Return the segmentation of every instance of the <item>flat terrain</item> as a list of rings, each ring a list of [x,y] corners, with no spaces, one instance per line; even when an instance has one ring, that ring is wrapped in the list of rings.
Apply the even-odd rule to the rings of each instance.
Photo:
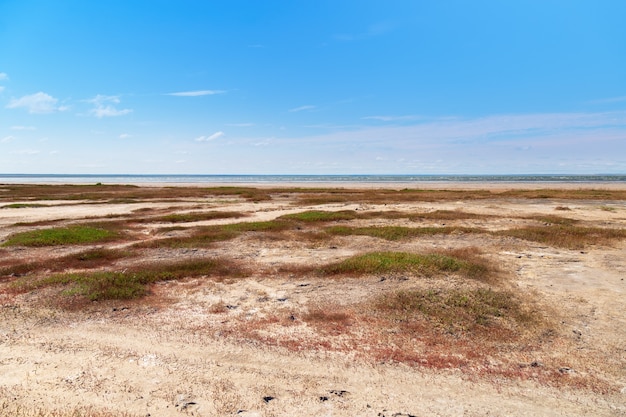
[[[609,188],[568,186],[489,187],[396,188],[148,187],[107,185],[0,185],[0,415],[15,416],[417,416],[626,416],[626,185]]]

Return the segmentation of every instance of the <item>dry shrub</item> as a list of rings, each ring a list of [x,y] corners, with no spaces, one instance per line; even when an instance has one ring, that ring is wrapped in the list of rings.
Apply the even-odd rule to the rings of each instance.
[[[617,229],[590,227],[573,226],[566,224],[548,224],[544,226],[533,226],[496,232],[496,235],[503,235],[536,242],[556,247],[571,249],[582,249],[590,245],[607,244],[626,238],[626,230],[622,229]]]

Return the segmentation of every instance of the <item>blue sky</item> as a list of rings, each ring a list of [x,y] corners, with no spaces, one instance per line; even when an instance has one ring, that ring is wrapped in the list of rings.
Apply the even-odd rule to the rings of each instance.
[[[0,0],[0,173],[115,174],[455,174],[626,173],[626,2],[619,0],[420,1],[316,0],[269,1],[64,0]]]

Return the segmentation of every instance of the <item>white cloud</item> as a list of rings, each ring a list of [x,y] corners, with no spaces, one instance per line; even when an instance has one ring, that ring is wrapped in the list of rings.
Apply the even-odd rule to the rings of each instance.
[[[196,138],[195,141],[201,142],[206,141],[211,141],[221,137],[225,135],[224,132],[220,131],[216,132],[211,135],[207,136],[201,136]]]
[[[4,91],[5,87],[4,86],[0,86],[0,93]]]
[[[11,130],[24,131],[29,131],[36,130],[36,127],[32,126],[22,126],[16,125],[18,126],[11,126]]]
[[[224,90],[198,90],[194,91],[188,91],[171,93],[165,94],[171,96],[190,97],[205,96],[210,95],[214,95],[226,93],[226,91]]]
[[[6,143],[11,141],[15,139],[15,137],[13,136],[7,136],[5,137],[1,139],[0,138],[0,143]]]
[[[107,106],[98,107],[89,111],[92,114],[98,118],[122,116],[130,113],[134,110],[130,109],[123,109],[119,110],[109,105]]]
[[[134,110],[130,109],[118,109],[113,106],[113,104],[119,104],[120,102],[119,96],[113,96],[97,95],[93,98],[85,101],[94,105],[95,107],[88,112],[98,118],[109,117],[113,117],[125,115],[130,113]]]
[[[23,108],[27,109],[29,113],[51,113],[57,111],[64,111],[69,108],[65,106],[57,106],[58,99],[55,98],[43,92],[39,92],[31,95],[24,96],[18,99],[12,99],[6,107],[9,108]]]
[[[8,74],[4,73],[5,72],[0,72],[0,81],[7,80],[8,80]]]
[[[290,112],[297,112],[315,109],[317,107],[313,105],[305,105],[301,106],[287,110]]]
[[[127,133],[122,133],[124,134],[120,134],[119,137],[121,139],[125,139],[130,138],[133,136]]]

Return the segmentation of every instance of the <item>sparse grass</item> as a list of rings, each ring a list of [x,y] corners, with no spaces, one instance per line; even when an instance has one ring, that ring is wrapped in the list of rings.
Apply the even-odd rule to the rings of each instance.
[[[336,226],[325,229],[326,232],[333,235],[347,236],[352,235],[359,235],[375,237],[393,241],[398,240],[413,238],[421,236],[445,234],[479,233],[484,232],[480,229],[463,227],[428,227],[414,228],[399,226],[383,226],[361,227],[356,228],[345,226]]]
[[[114,240],[120,237],[119,233],[104,228],[81,225],[76,225],[72,226],[44,229],[12,234],[2,246],[28,246],[37,247],[67,245],[76,245],[102,242]]]
[[[172,263],[159,263],[143,265],[121,272],[107,271],[101,271],[86,273],[72,273],[58,274],[36,279],[30,278],[19,279],[12,283],[11,287],[14,291],[23,292],[46,287],[61,286],[65,288],[64,295],[71,296],[80,296],[92,301],[122,299],[132,299],[141,297],[148,293],[147,285],[160,281],[168,281],[201,276],[224,278],[229,277],[233,278],[246,276],[248,272],[239,267],[232,261],[223,259],[213,258],[211,259],[202,259]]]
[[[502,231],[495,234],[499,235],[510,236],[521,239],[540,243],[552,246],[570,249],[581,249],[590,245],[605,244],[609,244],[617,240],[621,240],[626,238],[626,230],[622,229],[617,229],[590,227],[573,226],[565,224],[553,224],[545,226],[532,226]]]
[[[323,307],[316,307],[312,308],[302,316],[302,320],[315,327],[316,329],[324,334],[333,335],[337,335],[345,333],[347,328],[351,323],[354,317],[354,313],[343,307],[337,306],[325,306]]]
[[[13,209],[28,208],[32,208],[47,207],[47,205],[34,203],[12,203],[14,204],[9,204],[1,206],[0,205],[0,209]]]
[[[411,213],[409,217],[412,220],[442,220],[446,221],[457,220],[480,219],[490,218],[494,216],[489,215],[485,215],[465,212],[460,210],[436,210],[432,212],[418,213]]]
[[[135,247],[145,247],[149,248],[166,247],[176,248],[185,247],[211,247],[214,243],[233,239],[247,232],[273,233],[284,231],[294,226],[288,221],[274,220],[276,221],[247,222],[209,226],[195,228],[190,236],[174,237],[160,239],[139,243]],[[170,227],[163,231],[172,231]]]
[[[578,220],[565,217],[550,215],[535,215],[537,216],[526,217],[529,219],[538,221],[544,223],[548,225],[552,225],[554,224],[559,225],[570,226],[579,223]]]
[[[4,398],[0,398],[0,415],[14,417],[138,417],[138,415],[125,412],[114,412],[99,410],[92,407],[82,407],[59,409],[43,408],[19,405]]]
[[[123,250],[100,248],[90,250],[84,251],[62,257],[39,262],[28,262],[2,268],[0,268],[0,276],[20,276],[32,273],[40,272],[46,270],[54,272],[63,271],[67,269],[90,269],[108,265],[117,260],[134,256],[131,251]]]
[[[185,223],[221,219],[244,217],[243,213],[236,212],[216,211],[209,211],[205,212],[174,213],[163,216],[150,218],[146,218],[135,220],[142,223],[153,222]]]
[[[474,260],[470,261],[444,254],[418,254],[402,252],[373,252],[365,254],[354,256],[342,261],[322,267],[319,272],[325,275],[353,275],[380,274],[413,274],[419,276],[431,276],[438,274],[457,273],[473,279],[486,279],[490,272],[486,264],[477,262]]]
[[[109,202],[132,203],[142,200],[157,201],[173,201],[192,198],[197,199],[219,196],[240,197],[246,200],[255,202],[270,200],[273,190],[248,187],[143,187],[132,185],[51,185],[27,184],[4,184],[0,186],[5,193],[0,193],[0,201],[13,200],[64,200],[98,202],[105,201]]]
[[[352,210],[336,211],[327,211],[311,210],[313,211],[308,211],[281,216],[280,219],[291,220],[305,222],[328,222],[346,220],[352,220],[358,218],[358,213]]]
[[[465,289],[443,290],[438,289],[404,290],[393,292],[379,296],[373,303],[373,309],[377,312],[382,313],[388,320],[404,322],[419,320],[425,320],[436,327],[443,329],[448,333],[483,330],[496,325],[503,320],[512,320],[518,324],[527,324],[533,320],[531,315],[522,309],[518,300],[509,292],[480,288],[478,289]]]
[[[220,227],[225,231],[242,232],[278,232],[283,231],[289,229],[293,227],[289,222],[282,221],[279,219],[271,221],[246,222],[227,224]]]

